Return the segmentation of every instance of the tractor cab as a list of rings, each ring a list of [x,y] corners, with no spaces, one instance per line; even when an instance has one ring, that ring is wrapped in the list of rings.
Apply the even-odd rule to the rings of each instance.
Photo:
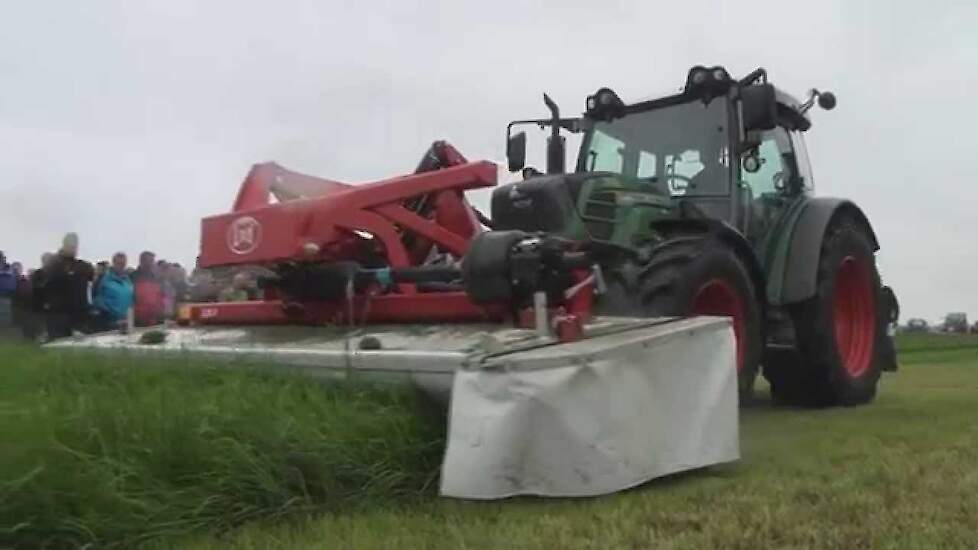
[[[646,229],[657,220],[702,218],[726,222],[754,243],[761,241],[776,220],[797,199],[812,190],[812,177],[802,133],[812,125],[805,114],[817,98],[825,109],[835,106],[833,94],[814,91],[807,102],[801,103],[767,82],[766,72],[760,68],[739,81],[732,79],[724,68],[696,66],[689,72],[683,89],[679,94],[626,105],[611,88],[602,88],[586,99],[586,110],[580,118],[561,118],[556,104],[545,95],[551,119],[514,121],[508,128],[507,155],[511,171],[523,170],[525,182],[498,190],[493,201],[493,218],[504,227],[559,231],[574,237],[632,246],[654,236]],[[546,175],[525,166],[526,133],[512,134],[512,128],[525,123],[549,128]],[[564,137],[561,130],[582,134],[577,160],[570,174],[564,169]],[[534,194],[547,196],[540,204],[561,205],[546,212],[532,207]]]

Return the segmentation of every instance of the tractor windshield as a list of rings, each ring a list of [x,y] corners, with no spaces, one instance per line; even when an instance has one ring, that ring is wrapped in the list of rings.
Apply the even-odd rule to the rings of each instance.
[[[648,180],[657,186],[666,186],[672,195],[726,195],[729,188],[729,157],[727,133],[727,118],[725,97],[716,97],[707,104],[697,101],[670,105],[627,115],[609,122],[596,121],[584,137],[577,168],[579,172],[605,171]]]

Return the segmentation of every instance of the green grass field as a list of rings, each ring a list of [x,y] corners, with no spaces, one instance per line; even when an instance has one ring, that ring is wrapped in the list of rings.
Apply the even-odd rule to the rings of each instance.
[[[349,387],[333,388],[260,376],[215,372],[199,364],[173,370],[122,362],[96,366],[85,356],[63,360],[22,348],[0,348],[0,446],[0,525],[10,542],[41,542],[56,529],[60,539],[129,545],[148,539],[154,547],[198,548],[978,548],[978,338],[926,335],[901,337],[901,371],[885,375],[876,403],[861,408],[817,410],[775,408],[764,402],[742,412],[742,459],[739,463],[658,480],[629,492],[600,498],[567,500],[517,499],[494,503],[460,502],[436,498],[432,479],[440,454],[440,427],[414,414],[417,406],[409,393]]]

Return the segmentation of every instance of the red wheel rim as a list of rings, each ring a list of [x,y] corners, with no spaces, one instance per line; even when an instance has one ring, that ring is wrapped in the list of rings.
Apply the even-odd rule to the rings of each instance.
[[[737,351],[737,372],[741,371],[744,365],[745,349],[744,343],[745,335],[745,311],[744,302],[739,293],[726,281],[719,279],[712,279],[698,288],[693,297],[691,310],[691,314],[727,317],[732,319]]]
[[[847,373],[852,377],[858,377],[868,370],[872,363],[876,330],[876,317],[872,275],[870,267],[866,261],[852,256],[846,256],[840,265],[835,278],[835,291],[833,311],[835,339],[839,357]]]

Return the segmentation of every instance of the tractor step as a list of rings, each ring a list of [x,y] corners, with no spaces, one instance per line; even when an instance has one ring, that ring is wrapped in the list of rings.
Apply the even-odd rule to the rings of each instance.
[[[151,354],[176,358],[207,358],[224,365],[259,367],[323,378],[352,376],[408,381],[447,406],[449,417],[448,441],[441,477],[441,493],[445,496],[474,499],[492,499],[524,494],[547,496],[591,496],[622,490],[661,476],[739,459],[737,383],[735,342],[729,319],[706,317],[683,319],[608,318],[585,324],[583,339],[565,344],[531,330],[494,325],[373,325],[353,331],[332,327],[263,326],[142,329],[129,334],[108,333],[58,341],[47,346],[59,350],[85,349],[113,353]]]

